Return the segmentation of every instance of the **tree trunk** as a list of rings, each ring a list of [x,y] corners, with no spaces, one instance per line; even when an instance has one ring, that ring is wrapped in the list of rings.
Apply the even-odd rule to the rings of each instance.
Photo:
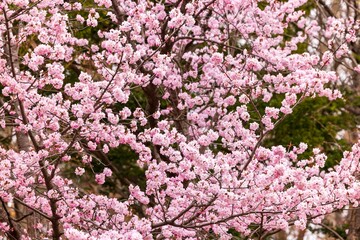
[[[305,236],[306,230],[298,230],[298,233],[297,240],[303,240]]]
[[[347,240],[359,240],[360,238],[360,210],[358,209],[354,209],[349,212],[349,234],[348,232]]]
[[[287,233],[283,230],[278,233],[276,235],[275,239],[278,240],[287,240]]]

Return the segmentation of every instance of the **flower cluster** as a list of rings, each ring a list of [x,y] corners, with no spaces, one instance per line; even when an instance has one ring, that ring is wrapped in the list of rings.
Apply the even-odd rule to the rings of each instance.
[[[299,45],[317,34],[318,28],[310,21],[305,21],[304,12],[297,10],[307,1],[303,0],[278,1],[228,0],[165,1],[95,0],[90,10],[79,2],[68,2],[61,0],[5,0],[0,3],[0,48],[0,80],[3,104],[0,110],[1,129],[12,128],[18,144],[17,150],[0,147],[0,200],[6,203],[14,201],[41,217],[36,230],[44,236],[59,240],[62,235],[69,239],[197,239],[211,233],[231,240],[230,228],[248,237],[255,230],[264,234],[293,225],[304,229],[308,221],[320,222],[324,215],[351,203],[357,205],[360,198],[360,182],[354,177],[359,170],[360,146],[355,144],[332,171],[322,171],[327,157],[316,148],[309,160],[298,157],[308,148],[305,143],[290,149],[280,146],[265,147],[261,144],[268,134],[307,97],[324,96],[331,100],[341,97],[341,93],[329,86],[338,80],[338,75],[327,69],[334,60],[348,54],[348,44],[356,40],[358,23],[329,18],[324,36],[330,39],[346,39],[337,49],[333,48],[333,40],[328,40],[329,51],[320,56],[312,52],[295,53]],[[96,193],[90,194],[74,183],[74,179],[90,175],[98,185],[103,185],[108,179],[119,178],[116,167],[106,156],[109,151],[120,146],[127,146],[138,155],[137,163],[146,170],[146,189],[128,184],[129,198],[122,201]],[[22,234],[24,239],[33,237],[13,224],[13,220],[9,219],[0,224],[0,229],[8,234]],[[305,30],[289,39],[284,33],[294,23]],[[106,165],[101,172],[86,171],[96,159]],[[94,40],[87,39],[73,29],[95,33]],[[73,179],[62,174],[66,166],[76,166],[72,169]],[[283,98],[277,106],[268,104],[274,96]],[[104,27],[104,19],[110,23]]]

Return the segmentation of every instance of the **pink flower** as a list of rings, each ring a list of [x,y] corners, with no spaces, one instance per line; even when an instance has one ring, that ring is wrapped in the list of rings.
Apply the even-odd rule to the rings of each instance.
[[[75,171],[75,174],[79,176],[83,175],[85,173],[85,169],[83,168],[77,167]]]
[[[103,173],[99,174],[96,174],[95,177],[96,182],[101,185],[105,183],[105,174]]]

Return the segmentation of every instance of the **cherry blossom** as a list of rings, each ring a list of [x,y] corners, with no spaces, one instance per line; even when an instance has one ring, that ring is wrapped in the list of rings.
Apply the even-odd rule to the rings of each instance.
[[[259,235],[266,236],[292,225],[302,229],[311,221],[319,223],[325,215],[350,204],[357,205],[360,198],[360,183],[355,177],[359,170],[360,145],[356,144],[339,159],[339,164],[329,171],[323,169],[327,157],[317,148],[307,160],[300,157],[307,149],[306,143],[288,148],[281,146],[264,147],[263,141],[294,108],[306,98],[321,96],[333,100],[341,97],[341,93],[332,87],[338,80],[338,76],[330,68],[333,61],[349,54],[348,45],[356,41],[359,27],[356,21],[327,18],[327,28],[323,30],[328,42],[328,51],[321,56],[313,52],[295,53],[299,44],[317,35],[318,27],[311,21],[306,21],[303,11],[297,10],[307,1],[301,0],[277,1],[229,0],[164,1],[96,0],[90,8],[78,2],[69,3],[62,0],[5,0],[0,3],[0,32],[2,37],[0,56],[0,82],[2,91],[0,116],[2,129],[11,128],[18,143],[17,150],[0,146],[0,199],[6,211],[6,203],[15,202],[39,217],[35,230],[44,237],[59,239],[63,236],[68,239],[202,239],[212,235],[231,240],[231,229],[245,236]],[[89,175],[99,186],[118,176],[115,165],[106,158],[106,153],[120,146],[126,146],[137,155],[137,164],[145,170],[146,185],[144,189],[130,183],[126,187],[130,195],[124,200],[84,191],[74,182]],[[31,233],[22,230],[19,223],[9,217],[0,223],[1,231],[16,239],[32,239]],[[78,37],[76,29],[90,29],[97,34],[95,41]],[[303,30],[289,40],[283,33],[292,24],[298,24]],[[76,82],[69,82],[69,66],[76,69]],[[102,162],[102,171],[93,171],[93,162]],[[277,107],[269,104],[274,96],[282,98]],[[71,168],[72,178],[64,174],[65,168]],[[103,26],[104,15],[111,24]],[[134,108],[130,104],[135,98],[138,106]],[[141,96],[145,103],[137,101],[136,96]]]

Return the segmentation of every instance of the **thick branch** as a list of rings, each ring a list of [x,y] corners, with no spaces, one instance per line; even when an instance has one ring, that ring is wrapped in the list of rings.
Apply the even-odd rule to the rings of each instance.
[[[15,227],[13,223],[12,219],[5,203],[3,200],[3,199],[0,198],[1,203],[3,208],[5,211],[8,221],[9,227],[10,225],[10,230],[6,233],[11,237],[9,238],[16,239],[21,239],[21,235],[20,233]]]

